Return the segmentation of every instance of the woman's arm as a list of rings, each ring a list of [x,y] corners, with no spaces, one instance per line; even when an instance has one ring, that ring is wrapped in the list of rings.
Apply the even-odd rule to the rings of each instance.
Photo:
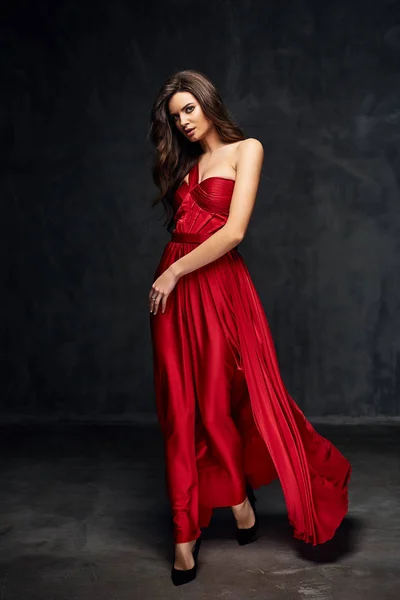
[[[226,224],[196,248],[172,264],[169,268],[177,278],[193,271],[219,258],[240,243],[244,236],[248,226],[254,206],[260,179],[264,154],[262,145],[256,138],[248,138],[241,143],[238,148],[236,178],[229,214]]]

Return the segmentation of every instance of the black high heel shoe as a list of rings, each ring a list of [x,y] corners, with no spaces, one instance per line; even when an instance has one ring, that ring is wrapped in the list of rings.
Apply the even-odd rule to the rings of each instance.
[[[196,541],[192,551],[194,560],[194,566],[190,569],[182,570],[172,567],[171,574],[171,578],[174,585],[177,586],[185,584],[190,582],[196,578],[197,570],[197,559],[202,539],[201,535]]]
[[[245,545],[250,543],[255,540],[255,535],[257,531],[259,526],[259,522],[257,512],[255,506],[256,498],[253,489],[248,484],[246,487],[247,492],[247,496],[252,507],[255,517],[255,522],[253,526],[249,528],[239,529],[236,525],[236,538],[239,545]]]

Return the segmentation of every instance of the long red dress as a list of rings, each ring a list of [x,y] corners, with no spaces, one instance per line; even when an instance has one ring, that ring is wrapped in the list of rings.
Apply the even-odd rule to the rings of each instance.
[[[348,509],[348,485],[352,466],[331,442],[317,433],[288,393],[281,378],[273,341],[262,305],[243,259],[236,247],[214,261],[180,278],[167,300],[165,313],[150,314],[157,413],[164,439],[167,489],[171,504],[174,526],[174,541],[178,543],[194,540],[209,523],[213,507],[231,506],[244,501],[246,481],[256,489],[279,476],[294,537],[316,545],[331,539]],[[192,250],[226,223],[234,185],[234,180],[212,176],[199,183],[197,162],[189,173],[189,185],[185,181],[175,193],[175,230],[165,247],[153,281],[173,263]]]

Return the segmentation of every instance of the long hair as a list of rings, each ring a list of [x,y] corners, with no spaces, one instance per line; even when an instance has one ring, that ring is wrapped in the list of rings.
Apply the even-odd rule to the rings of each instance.
[[[148,136],[155,148],[151,169],[154,182],[159,189],[159,193],[152,203],[152,208],[162,201],[164,207],[169,231],[172,225],[174,215],[173,204],[173,196],[188,171],[194,166],[202,152],[201,143],[188,141],[175,125],[169,113],[168,106],[169,101],[175,93],[183,91],[190,92],[198,101],[205,115],[214,125],[218,134],[223,142],[232,143],[244,139],[244,133],[233,120],[226,107],[216,87],[203,73],[193,70],[184,70],[175,73],[164,81],[158,93],[150,113],[150,128]]]

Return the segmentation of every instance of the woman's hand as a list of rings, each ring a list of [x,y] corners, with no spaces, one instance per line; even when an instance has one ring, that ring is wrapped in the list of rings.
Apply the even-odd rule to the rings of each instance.
[[[162,306],[162,313],[164,313],[167,299],[174,288],[180,277],[170,266],[165,272],[153,282],[149,295],[149,301],[150,313],[157,314],[160,301]]]

